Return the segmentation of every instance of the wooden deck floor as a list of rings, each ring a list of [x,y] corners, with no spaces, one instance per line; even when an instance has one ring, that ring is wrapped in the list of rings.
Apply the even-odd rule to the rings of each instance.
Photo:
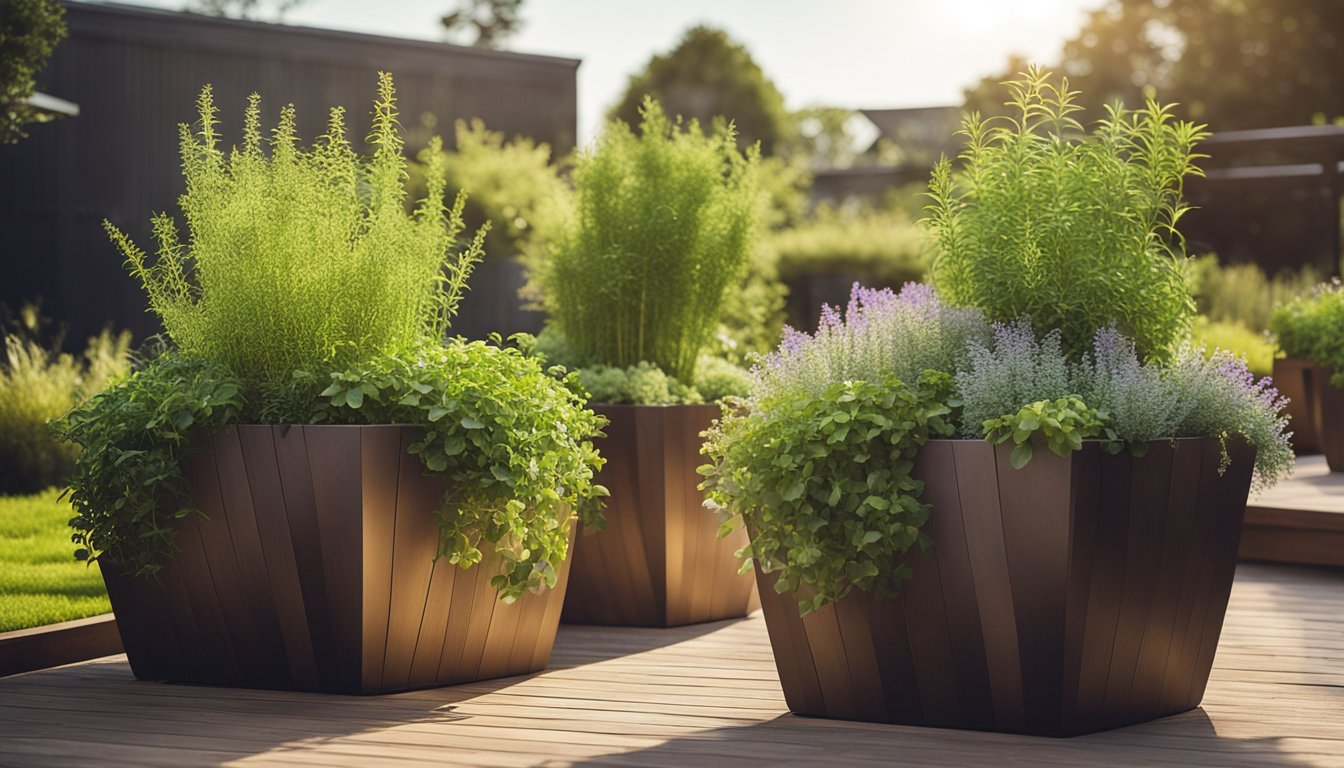
[[[1240,553],[1241,559],[1319,565],[1344,566],[1344,473],[1330,473],[1324,455],[1298,456],[1292,477],[1262,493],[1252,496],[1248,503]]]
[[[813,766],[864,765],[975,766],[1054,765],[1344,766],[1344,571],[1242,564],[1204,706],[1189,713],[1111,733],[1061,740],[860,724],[797,717],[786,713],[761,618],[665,631],[563,627],[551,669],[538,675],[454,688],[369,698],[262,692],[134,682],[122,656],[0,680],[0,765],[260,765],[643,766],[675,768],[727,765]]]

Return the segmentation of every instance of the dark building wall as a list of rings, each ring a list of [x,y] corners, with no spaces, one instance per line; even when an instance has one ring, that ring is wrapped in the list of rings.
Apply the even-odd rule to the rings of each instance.
[[[139,244],[150,246],[148,219],[153,211],[175,211],[182,184],[177,157],[177,123],[194,121],[194,102],[202,84],[212,83],[226,144],[240,140],[242,108],[250,91],[263,95],[263,125],[273,124],[283,103],[295,104],[302,136],[320,134],[331,106],[345,105],[352,141],[364,135],[380,69],[395,74],[403,125],[415,127],[424,113],[435,115],[440,133],[451,142],[453,120],[480,116],[490,128],[551,143],[558,156],[575,146],[577,61],[382,37],[245,22],[135,8],[66,3],[70,37],[60,45],[39,81],[39,90],[79,104],[80,116],[32,127],[29,139],[0,149],[0,300],[12,306],[41,296],[46,314],[68,325],[74,346],[107,323],[131,328],[139,339],[158,330],[138,288],[100,228],[104,217],[128,231]],[[536,317],[518,311],[514,291],[522,278],[507,256],[498,254],[478,272],[456,330],[473,336],[535,327]]]

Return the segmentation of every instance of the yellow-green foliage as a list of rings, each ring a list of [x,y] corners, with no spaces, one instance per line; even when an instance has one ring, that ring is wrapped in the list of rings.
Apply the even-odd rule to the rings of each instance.
[[[695,121],[683,126],[668,119],[655,101],[647,100],[638,134],[623,122],[613,121],[592,151],[579,157],[574,174],[577,202],[573,225],[553,250],[540,276],[544,307],[566,339],[578,365],[606,365],[622,368],[648,361],[684,383],[691,383],[697,359],[718,325],[725,291],[736,284],[753,246],[759,207],[756,178],[757,152],[739,153],[732,129],[718,129],[706,135]]]
[[[1308,294],[1324,277],[1312,267],[1306,266],[1296,270],[1284,269],[1269,279],[1258,265],[1248,263],[1222,266],[1215,255],[1204,255],[1192,261],[1190,280],[1200,314],[1215,322],[1234,322],[1254,331],[1264,331],[1268,326],[1269,318],[1274,309],[1299,296]]]
[[[71,514],[69,504],[58,499],[58,490],[52,489],[33,495],[0,497],[0,632],[28,628],[105,613],[110,609],[99,570],[71,557],[70,532],[66,523]]]
[[[787,280],[815,272],[847,271],[863,282],[898,285],[905,282],[921,280],[927,271],[930,257],[928,234],[900,213],[869,209],[851,215],[831,208],[820,208],[812,218],[795,227],[771,235],[766,243],[777,259],[779,273]]]
[[[1195,319],[1192,331],[1192,340],[1195,346],[1204,348],[1210,356],[1219,348],[1227,350],[1244,358],[1250,371],[1257,376],[1271,375],[1275,348],[1265,332],[1252,330],[1238,321],[1219,321],[1200,316]]]
[[[57,441],[49,431],[46,422],[62,416],[128,367],[129,332],[118,335],[106,331],[90,340],[82,358],[50,350],[35,339],[9,335],[3,339],[4,359],[0,363],[0,493],[33,492],[64,481],[72,468],[78,447]]]
[[[489,130],[480,119],[456,124],[456,145],[444,166],[448,190],[466,193],[468,200],[464,216],[468,226],[479,226],[489,222],[492,227],[486,241],[486,250],[495,256],[521,256],[530,263],[539,249],[561,233],[568,213],[571,190],[552,161],[550,146],[521,136],[508,142],[502,133]],[[428,156],[423,152],[420,159],[427,162]]]
[[[461,253],[455,247],[461,228],[462,195],[445,217],[443,156],[437,140],[432,141],[428,158],[426,196],[407,213],[404,185],[407,172],[391,77],[382,73],[366,158],[355,153],[346,139],[342,107],[332,109],[325,134],[308,150],[299,146],[292,104],[282,109],[278,126],[263,140],[258,95],[252,94],[245,112],[243,147],[224,152],[218,146],[216,110],[208,85],[198,98],[199,123],[180,126],[181,157],[188,190],[179,198],[187,230],[182,240],[176,222],[164,213],[153,218],[159,258],[151,259],[110,223],[106,227],[145,288],[168,333],[184,354],[218,362],[263,393],[263,417],[293,417],[298,405],[288,403],[294,372],[348,367],[443,335],[456,308],[468,271],[480,257],[483,232]]]
[[[1079,108],[1066,80],[1053,81],[1049,73],[1033,68],[1008,85],[1012,117],[983,119],[973,112],[964,119],[963,169],[956,172],[948,159],[936,166],[930,184],[929,224],[939,246],[932,270],[939,293],[954,305],[979,307],[996,323],[1028,316],[1039,334],[1059,328],[1066,351],[1077,354],[1088,350],[1098,330],[1112,325],[1133,338],[1142,356],[1166,360],[1186,336],[1195,307],[1185,280],[1185,252],[1175,226],[1186,207],[1182,200],[1183,177],[1196,173],[1194,145],[1206,135],[1200,126],[1173,119],[1172,107],[1152,101],[1136,112],[1116,106],[1089,132],[1073,117]]]

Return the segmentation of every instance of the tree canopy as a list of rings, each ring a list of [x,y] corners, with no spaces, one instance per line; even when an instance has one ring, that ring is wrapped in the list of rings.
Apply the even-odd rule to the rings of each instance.
[[[14,143],[27,136],[24,126],[37,117],[27,102],[36,87],[35,78],[45,65],[55,47],[67,34],[63,7],[53,0],[0,0],[0,143]]]
[[[1055,70],[1068,77],[1090,119],[1101,117],[1103,105],[1119,99],[1131,107],[1142,106],[1147,95],[1158,92],[1163,100],[1180,102],[1182,114],[1220,131],[1304,124],[1344,116],[1344,2],[1333,0],[1110,0],[1090,14],[1078,34],[1066,42]],[[1003,113],[996,85],[1025,68],[1019,56],[1001,74],[987,78],[966,92],[966,107],[990,114]]]
[[[723,30],[698,25],[688,30],[672,52],[654,55],[643,70],[631,76],[625,93],[608,114],[632,126],[639,123],[639,108],[648,95],[663,105],[668,115],[677,115],[709,125],[715,117],[722,117],[734,122],[740,145],[747,146],[759,141],[763,154],[775,154],[793,135],[794,123],[785,107],[782,94],[764,73],[744,46],[730,38]]]

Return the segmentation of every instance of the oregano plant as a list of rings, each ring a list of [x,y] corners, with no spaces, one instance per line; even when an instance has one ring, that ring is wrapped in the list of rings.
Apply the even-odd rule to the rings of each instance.
[[[1174,118],[1174,107],[1151,100],[1138,111],[1116,106],[1089,132],[1073,117],[1080,109],[1066,79],[1054,81],[1050,73],[1034,67],[1007,84],[1011,115],[994,118],[966,114],[960,134],[966,141],[956,163],[944,157],[932,171],[926,220],[937,246],[931,274],[941,295],[953,305],[979,307],[992,322],[1010,322],[1027,317],[1040,334],[1059,329],[1065,349],[1072,354],[1085,353],[1099,329],[1113,326],[1134,340],[1142,358],[1168,359],[1186,336],[1195,308],[1186,280],[1186,252],[1176,224],[1189,207],[1182,200],[1183,177],[1199,174],[1195,145],[1207,135],[1202,126]]]

